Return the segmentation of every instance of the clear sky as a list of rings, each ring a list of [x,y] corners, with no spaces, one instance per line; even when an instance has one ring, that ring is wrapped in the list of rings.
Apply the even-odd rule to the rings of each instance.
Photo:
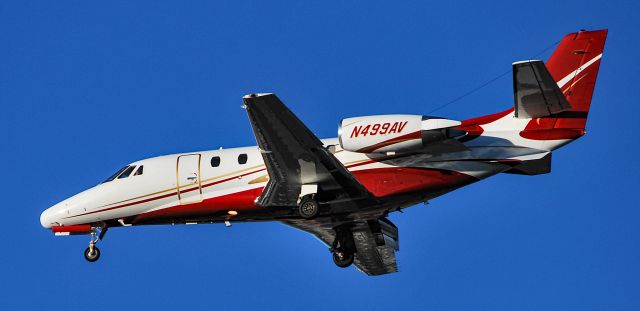
[[[477,1],[471,3],[418,1],[288,1],[2,1],[0,5],[0,110],[2,221],[0,228],[0,310],[30,309],[153,310],[282,309],[326,310],[330,308],[380,310],[640,310],[640,212],[637,199],[640,184],[637,135],[640,35],[638,1]],[[531,58],[566,34],[581,29],[610,29],[585,137],[554,154],[552,174],[534,177],[500,175],[391,216],[400,229],[399,273],[369,278],[354,269],[336,269],[326,248],[312,236],[277,223],[235,224],[230,230],[221,225],[141,227],[111,230],[101,244],[102,258],[97,264],[86,263],[82,254],[88,242],[87,236],[57,237],[39,225],[41,210],[96,184],[128,162],[157,155],[256,144],[244,110],[240,109],[242,95],[252,92],[275,92],[319,137],[334,137],[341,117],[391,113],[430,114],[459,120],[500,111],[512,105],[511,74],[437,112],[431,110],[511,69],[511,62]],[[535,57],[546,59],[552,49]]]

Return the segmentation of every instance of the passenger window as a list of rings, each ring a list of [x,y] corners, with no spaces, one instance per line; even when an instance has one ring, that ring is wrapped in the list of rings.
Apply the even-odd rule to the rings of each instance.
[[[135,166],[130,166],[126,168],[117,178],[120,179],[126,178],[132,173],[135,168]]]
[[[211,162],[210,162],[212,167],[218,167],[220,165],[220,161],[221,161],[219,156],[216,156],[211,158]]]
[[[141,175],[143,174],[143,165],[141,165],[141,167],[140,165],[134,174],[134,176]]]
[[[104,181],[102,182],[105,183],[113,180],[118,176],[125,170],[130,166],[126,166],[120,169],[114,174]]]
[[[238,163],[240,164],[244,164],[246,163],[248,158],[247,155],[248,154],[240,154],[238,157]]]

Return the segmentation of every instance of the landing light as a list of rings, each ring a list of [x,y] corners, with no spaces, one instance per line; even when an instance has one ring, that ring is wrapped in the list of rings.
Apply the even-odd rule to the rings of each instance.
[[[232,216],[235,216],[239,213],[236,211],[230,210],[232,211],[228,211],[228,214]]]

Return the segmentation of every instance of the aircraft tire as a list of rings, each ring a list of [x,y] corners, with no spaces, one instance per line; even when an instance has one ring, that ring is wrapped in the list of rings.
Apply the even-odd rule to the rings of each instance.
[[[350,266],[353,263],[354,259],[354,253],[352,252],[343,252],[335,251],[337,252],[333,252],[333,260],[336,265],[341,268],[345,268]]]
[[[302,217],[306,219],[312,219],[316,217],[319,213],[319,205],[317,201],[311,197],[304,197],[301,201],[299,205],[298,211],[301,217]]]
[[[85,259],[90,262],[94,262],[98,260],[99,259],[101,254],[99,249],[95,246],[93,248],[93,253],[91,252],[91,248],[89,247],[85,250],[84,255]]]

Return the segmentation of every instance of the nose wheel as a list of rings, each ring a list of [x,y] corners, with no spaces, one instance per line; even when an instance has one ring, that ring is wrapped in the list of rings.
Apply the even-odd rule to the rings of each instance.
[[[99,248],[93,244],[92,244],[85,250],[84,255],[85,259],[90,262],[94,262],[98,260],[100,257],[100,253],[101,255]]]
[[[96,232],[98,228],[93,228],[91,232],[91,236],[90,240],[89,245],[84,252],[85,259],[89,262],[93,262],[97,261],[100,257],[101,253],[99,249],[96,245],[98,241],[102,240],[107,231],[108,227],[103,227],[105,228],[100,228],[99,236]]]

